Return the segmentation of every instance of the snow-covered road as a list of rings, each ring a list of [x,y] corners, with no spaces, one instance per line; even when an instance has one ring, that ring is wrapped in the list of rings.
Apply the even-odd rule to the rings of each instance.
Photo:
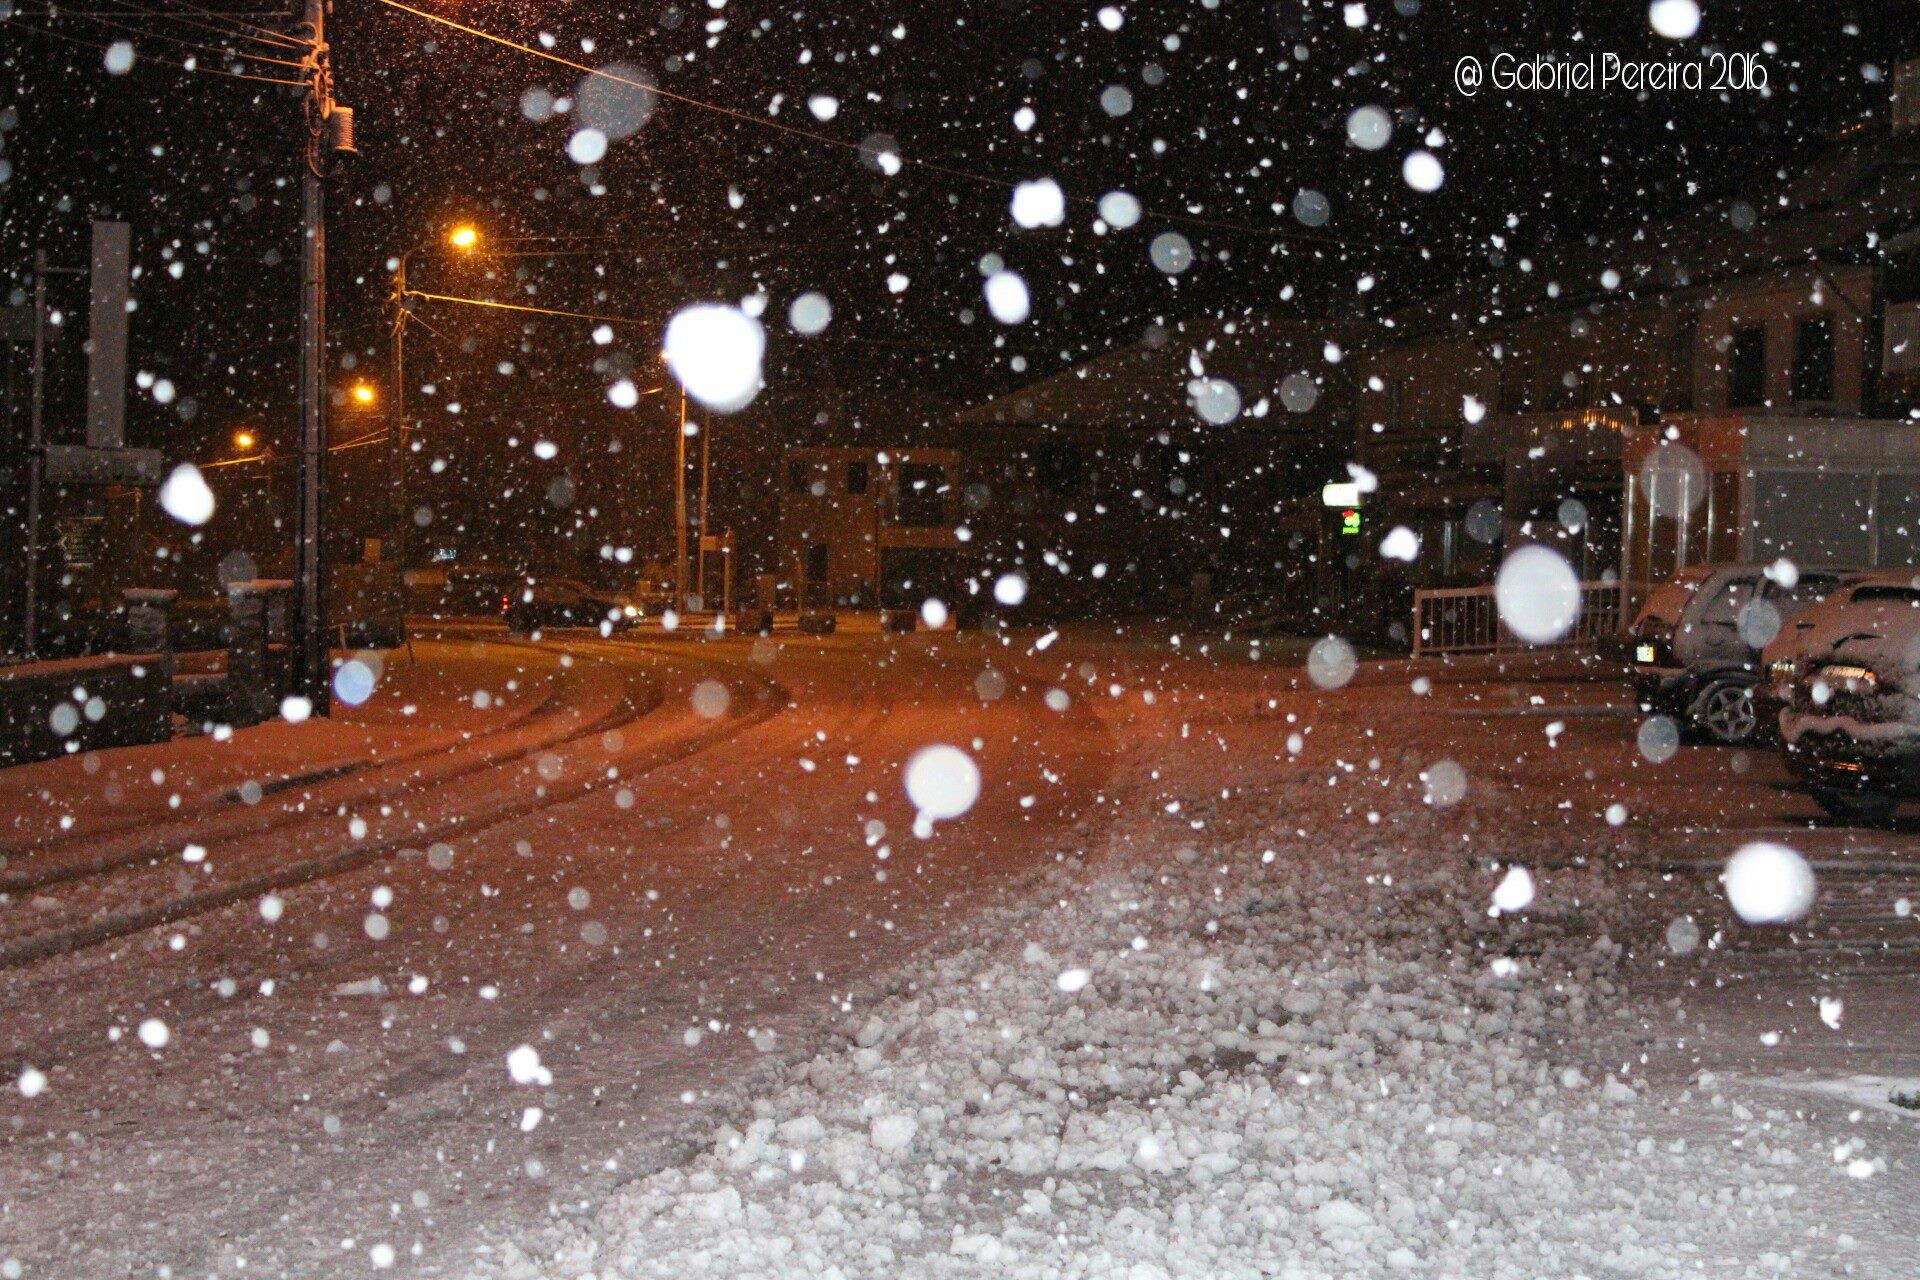
[[[1003,648],[991,637],[577,646],[577,662],[630,673],[660,704],[626,726],[426,788],[389,821],[494,805],[499,815],[436,858],[395,853],[279,894],[281,917],[268,925],[253,901],[4,973],[9,1059],[47,1072],[44,1091],[8,1101],[0,1157],[0,1253],[28,1274],[317,1274],[696,1275],[1902,1276],[1920,1222],[1915,1119],[1890,1100],[1920,1068],[1914,1025],[1913,834],[1819,828],[1768,756],[1688,747],[1659,764],[1640,753],[1619,683],[1572,663],[1365,666],[1347,689],[1313,690],[1293,652],[1085,634]],[[1715,869],[1755,834],[1797,845],[1821,868],[1823,899],[1793,933],[1739,927],[1720,899]],[[898,770],[928,742],[957,744],[979,759],[985,789],[970,813],[916,839]],[[1511,862],[1530,868],[1535,895],[1520,912],[1488,915]],[[171,1035],[154,1051],[135,1032],[153,1016]]]

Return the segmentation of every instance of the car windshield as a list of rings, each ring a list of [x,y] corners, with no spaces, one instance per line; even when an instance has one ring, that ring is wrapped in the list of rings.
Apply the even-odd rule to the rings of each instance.
[[[1876,585],[1867,585],[1854,588],[1850,601],[1857,604],[1888,603],[1920,606],[1920,589],[1908,586]]]
[[[1671,627],[1677,624],[1687,606],[1697,594],[1699,583],[1675,581],[1661,584],[1653,591],[1643,607],[1641,615],[1641,622],[1656,622]]]

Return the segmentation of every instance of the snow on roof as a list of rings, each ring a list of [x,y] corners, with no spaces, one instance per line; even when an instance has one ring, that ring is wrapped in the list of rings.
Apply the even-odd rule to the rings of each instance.
[[[1293,373],[1321,377],[1334,367],[1325,359],[1327,342],[1345,343],[1347,335],[1340,322],[1255,314],[1218,319],[1203,316],[1152,328],[1144,338],[957,414],[953,422],[966,426],[1036,424],[1087,427],[1164,426],[1171,422],[1199,422],[1188,402],[1188,382],[1198,376],[1223,378],[1235,384],[1243,405],[1251,409],[1261,398],[1276,399],[1281,382]],[[1287,416],[1276,403],[1272,412]]]

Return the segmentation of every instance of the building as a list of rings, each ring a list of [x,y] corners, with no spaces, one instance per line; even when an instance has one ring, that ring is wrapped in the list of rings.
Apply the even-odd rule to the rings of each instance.
[[[922,448],[811,447],[788,451],[776,547],[781,575],[787,576],[803,606],[917,611],[928,597],[954,603],[962,596],[960,508],[956,482],[961,456],[952,449]]]
[[[1528,541],[1555,545],[1588,580],[1625,573],[1638,590],[1688,563],[1796,543],[1826,561],[1872,562],[1863,538],[1767,531],[1791,510],[1859,508],[1861,530],[1874,523],[1874,554],[1910,555],[1894,530],[1865,518],[1909,473],[1920,393],[1920,137],[1913,114],[1891,112],[1891,123],[1853,128],[1805,171],[1779,188],[1570,244],[1384,318],[1356,362],[1353,456],[1378,482],[1365,504],[1372,529],[1406,525],[1421,536],[1422,556],[1410,567],[1366,557],[1364,597],[1391,631],[1413,587],[1487,583],[1506,552]],[[1641,473],[1661,444],[1655,470],[1698,477],[1678,526]],[[1920,76],[1910,64],[1896,76],[1896,102],[1920,96]]]
[[[1811,563],[1886,563],[1912,556],[1903,489],[1920,468],[1920,79],[1920,62],[1896,71],[1891,109],[1841,135],[1803,172],[1774,188],[1591,236],[1522,258],[1365,325],[1245,314],[1158,325],[1140,341],[953,416],[924,434],[963,457],[959,495],[972,561],[982,572],[1020,569],[1037,586],[1030,607],[1072,615],[1185,612],[1218,597],[1257,598],[1298,625],[1405,642],[1416,589],[1490,584],[1508,552],[1529,542],[1554,546],[1586,581],[1628,578],[1634,592],[1706,557],[1801,551]],[[1381,539],[1400,526],[1418,538],[1412,561],[1383,556]],[[1675,466],[1690,476],[1680,513],[1662,508]],[[1795,522],[1807,510],[1860,534]]]
[[[1223,594],[1279,594],[1297,571],[1301,533],[1284,523],[1289,496],[1318,491],[1342,450],[1332,424],[1346,419],[1351,403],[1341,365],[1348,334],[1329,322],[1251,314],[1156,325],[1139,341],[953,416],[935,428],[935,437],[964,457],[961,499],[975,561],[984,571],[1024,573],[1031,585],[1028,615],[1180,614]]]

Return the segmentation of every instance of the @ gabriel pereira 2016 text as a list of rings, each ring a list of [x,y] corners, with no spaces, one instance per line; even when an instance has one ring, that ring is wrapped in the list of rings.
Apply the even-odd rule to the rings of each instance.
[[[1582,92],[1586,91],[1713,92],[1764,91],[1768,86],[1767,68],[1756,54],[1713,52],[1696,59],[1631,60],[1612,53],[1591,52],[1567,58],[1546,54],[1524,55],[1502,52],[1487,58],[1467,54],[1454,65],[1454,87],[1464,96],[1476,96],[1484,87],[1503,92]]]

